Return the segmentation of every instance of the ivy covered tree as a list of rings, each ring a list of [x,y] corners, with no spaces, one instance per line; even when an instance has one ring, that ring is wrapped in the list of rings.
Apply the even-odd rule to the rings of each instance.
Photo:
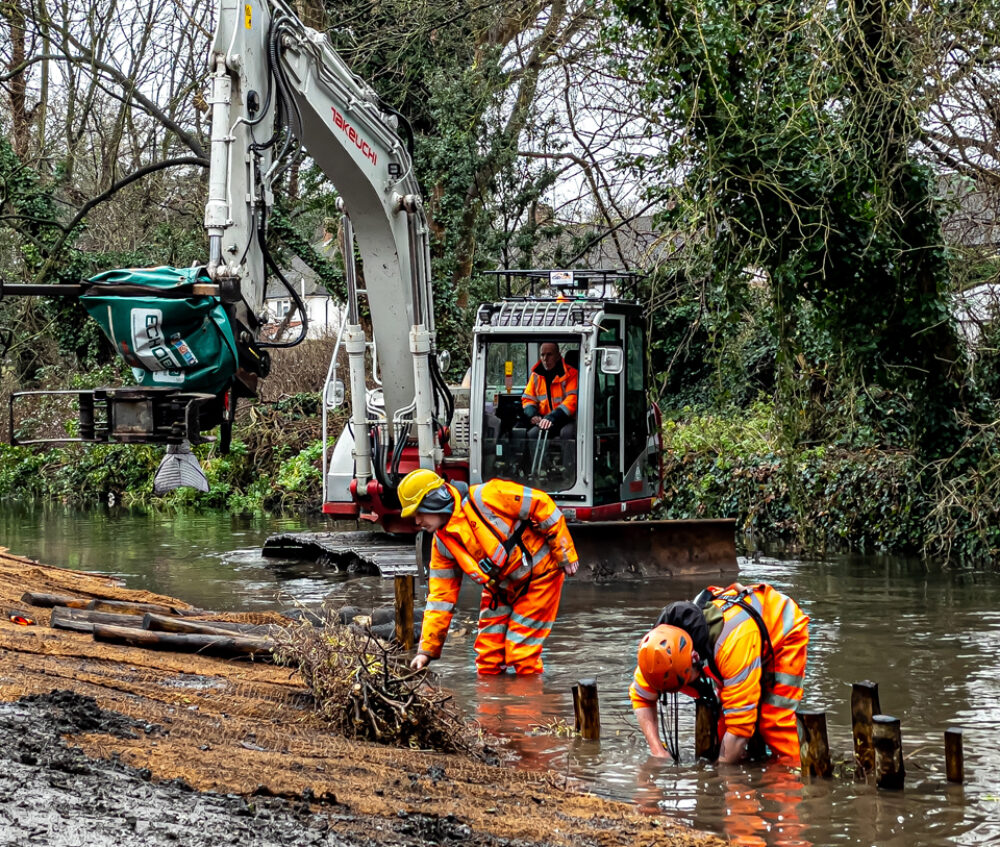
[[[948,61],[940,39],[983,30],[985,9],[980,4],[910,3],[854,0],[842,3],[687,0],[615,0],[624,22],[620,31],[638,40],[647,52],[645,95],[660,113],[666,133],[664,153],[638,163],[671,206],[670,226],[689,235],[683,257],[688,278],[700,280],[704,299],[720,314],[744,300],[749,286],[767,290],[771,326],[777,342],[778,392],[788,422],[802,419],[817,372],[826,381],[838,370],[856,383],[878,383],[892,389],[908,403],[904,432],[928,456],[946,455],[961,438],[960,416],[978,408],[948,306],[950,267],[941,235],[937,177],[922,154],[923,122],[931,102],[946,95],[927,84],[935,65]],[[786,430],[802,436],[793,423]]]

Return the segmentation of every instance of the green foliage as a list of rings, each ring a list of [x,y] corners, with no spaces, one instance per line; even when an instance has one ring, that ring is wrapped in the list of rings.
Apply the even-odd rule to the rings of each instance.
[[[796,427],[802,408],[810,402],[811,374],[821,373],[828,386],[842,384],[839,377],[884,385],[914,399],[908,427],[913,445],[932,458],[953,451],[963,437],[956,415],[981,408],[964,375],[964,351],[957,341],[945,298],[950,281],[949,256],[943,246],[934,194],[935,176],[913,156],[925,96],[926,74],[917,60],[942,28],[980,26],[971,9],[948,9],[914,27],[907,4],[864,1],[841,4],[764,4],[743,0],[729,5],[675,0],[653,3],[618,0],[617,5],[648,52],[646,94],[661,112],[675,139],[665,154],[639,163],[657,181],[652,190],[674,198],[667,224],[691,236],[686,262],[689,277],[700,282],[703,307],[721,314],[723,327],[734,305],[745,299],[749,271],[761,276],[770,300],[766,314],[776,343],[775,361],[786,436],[793,441],[811,436]],[[679,190],[670,184],[679,167],[686,174]]]

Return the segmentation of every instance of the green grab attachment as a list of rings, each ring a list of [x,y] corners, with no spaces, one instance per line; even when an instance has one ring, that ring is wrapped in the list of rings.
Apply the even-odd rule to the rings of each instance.
[[[144,387],[175,388],[179,391],[220,394],[228,388],[237,369],[238,355],[233,328],[218,297],[202,295],[183,295],[177,290],[198,283],[212,284],[202,268],[164,268],[120,269],[103,272],[90,278],[88,291],[80,299],[87,311],[98,323],[117,351],[132,368],[137,382]]]

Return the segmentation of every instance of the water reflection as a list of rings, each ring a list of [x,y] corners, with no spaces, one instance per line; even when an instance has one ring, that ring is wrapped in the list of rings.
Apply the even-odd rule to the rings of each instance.
[[[551,767],[603,795],[637,803],[644,810],[729,835],[735,844],[872,844],[880,847],[1000,843],[1000,752],[993,743],[1000,725],[1000,581],[996,574],[948,570],[909,560],[883,557],[832,557],[811,562],[771,559],[743,563],[742,581],[767,580],[796,599],[811,619],[805,703],[826,711],[834,760],[851,760],[850,683],[865,678],[879,682],[882,710],[901,718],[908,776],[906,791],[890,794],[847,778],[803,784],[796,773],[777,767],[722,770],[693,761],[694,704],[682,706],[680,728],[684,758],[680,764],[650,760],[628,703],[627,690],[639,639],[667,601],[690,598],[702,585],[666,582],[598,587],[570,579],[564,592],[559,618],[546,645],[546,672],[541,678],[477,678],[471,636],[451,638],[435,668],[473,718],[509,738],[512,751],[529,767]],[[311,564],[268,562],[256,553],[266,534],[303,527],[301,522],[234,519],[220,514],[177,516],[1,509],[0,545],[52,564],[123,575],[131,586],[176,595],[196,604],[221,609],[255,609],[291,603],[353,605],[365,610],[392,600],[391,582],[333,575]],[[551,733],[556,721],[572,722],[571,685],[584,676],[597,678],[601,697],[602,739],[596,743]],[[966,784],[950,787],[944,779],[943,730],[952,724],[965,728]],[[467,586],[460,598],[457,625],[474,619],[479,592]]]

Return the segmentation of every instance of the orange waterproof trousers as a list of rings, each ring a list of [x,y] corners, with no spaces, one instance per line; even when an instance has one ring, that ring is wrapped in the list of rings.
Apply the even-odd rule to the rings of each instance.
[[[541,656],[545,640],[556,620],[565,573],[553,560],[550,567],[541,574],[531,577],[528,587],[519,598],[516,585],[506,598],[502,591],[495,594],[486,588],[482,594],[477,637],[475,643],[477,671],[481,674],[500,674],[511,666],[517,674],[530,674],[541,673],[543,669]]]

